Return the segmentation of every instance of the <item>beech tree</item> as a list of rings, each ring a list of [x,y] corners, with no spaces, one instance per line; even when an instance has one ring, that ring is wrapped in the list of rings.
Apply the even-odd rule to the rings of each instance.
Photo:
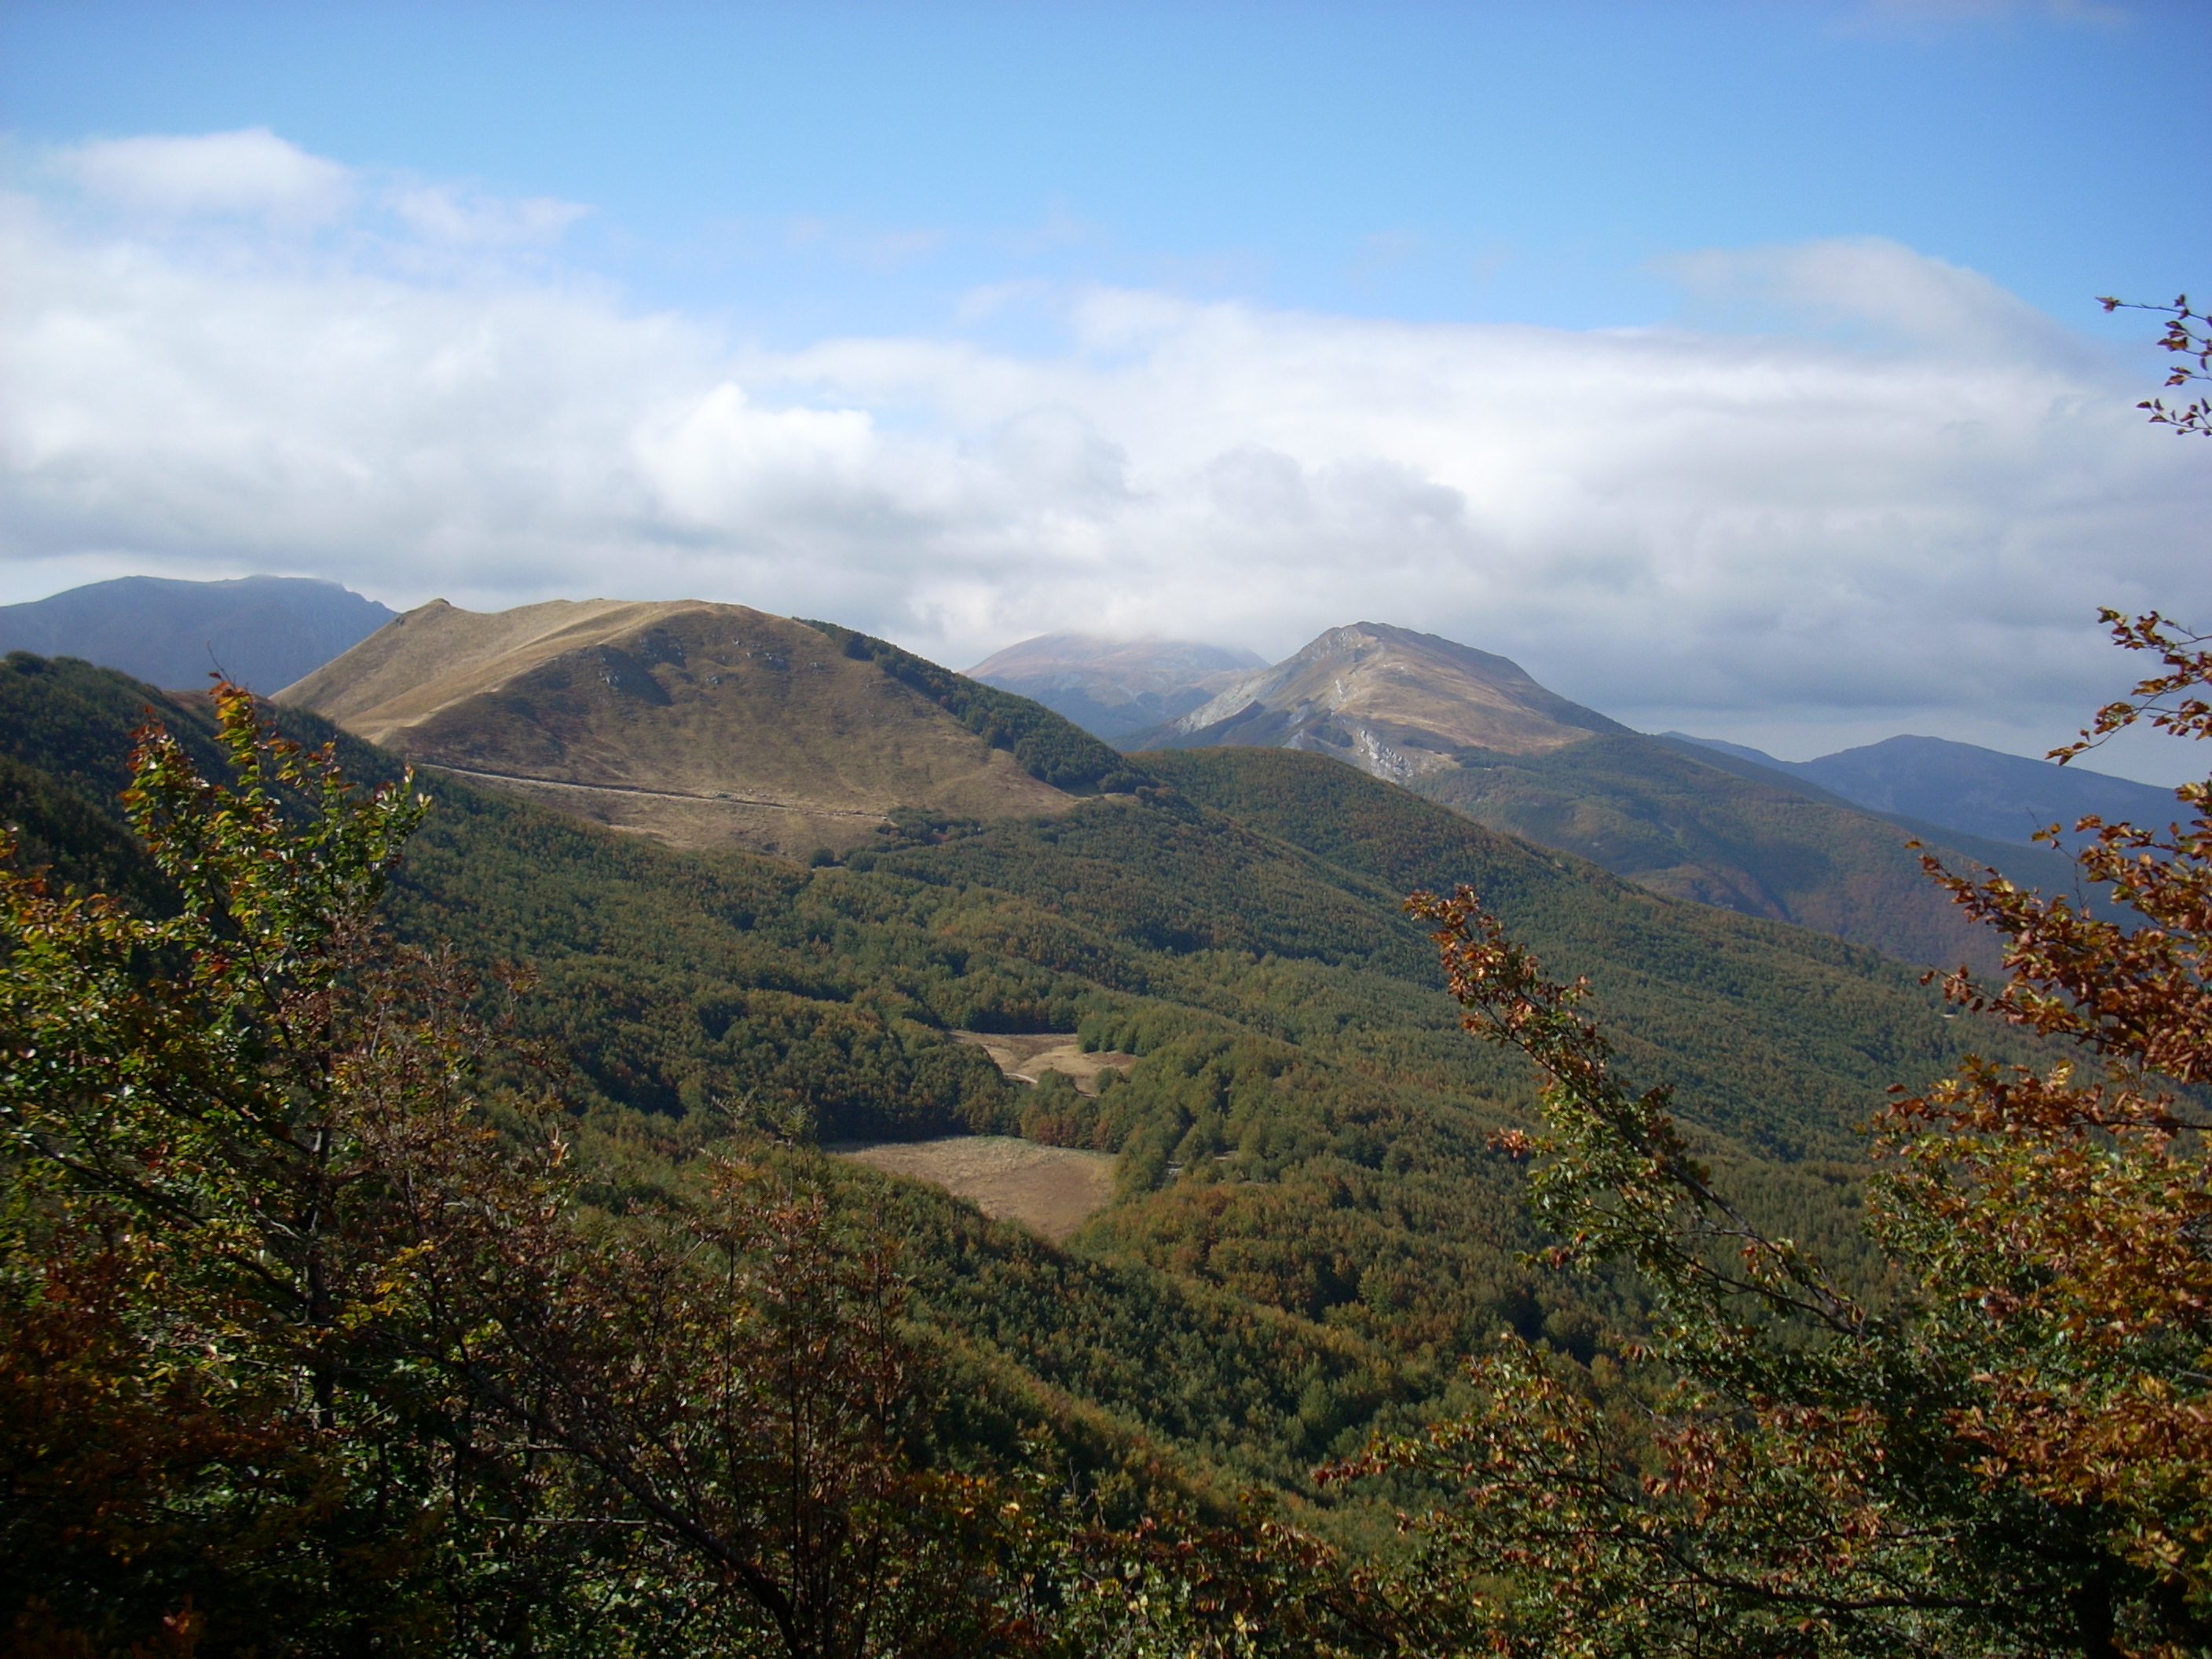
[[[2167,326],[2159,343],[2162,348],[2183,360],[2173,364],[2165,385],[2170,389],[2212,380],[2212,333],[2206,329],[2209,319],[2191,309],[2188,295],[2181,295],[2169,306],[2148,305],[2106,296],[2098,301],[2107,313],[2122,308],[2146,310],[2167,318]],[[2212,436],[2212,404],[2201,395],[2179,406],[2170,409],[2162,398],[2147,399],[2136,406],[2149,412],[2150,423],[2172,426],[2178,436],[2185,434]]]
[[[1977,880],[1929,867],[1965,908],[2006,936],[2006,982],[1985,988],[1962,970],[1945,981],[1950,999],[2079,1048],[2086,1060],[2036,1073],[1977,1062],[1924,1095],[1896,1101],[1881,1121],[1882,1149],[1899,1164],[1882,1212],[1887,1244],[1925,1285],[1931,1326],[1972,1359],[1983,1396],[1955,1419],[1961,1435],[1984,1450],[1982,1470],[2059,1503],[2095,1505],[2114,1516],[2113,1548],[2200,1607],[2212,1604],[2212,1188],[2200,1094],[2185,1103],[2176,1090],[2212,1083],[2212,781],[2179,788],[2185,819],[2163,828],[2081,819],[2076,862],[2087,884],[2110,895],[2102,915],[2071,896],[2027,893],[1996,875]],[[2154,613],[2134,618],[2103,612],[2120,645],[2160,657],[2163,670],[2108,707],[2059,758],[2069,760],[2138,722],[2185,738],[2212,738],[2212,652],[2206,639]]]
[[[167,734],[146,734],[128,811],[178,900],[171,915],[143,915],[106,896],[56,896],[35,875],[0,873],[10,956],[0,978],[0,1128],[5,1135],[4,1312],[5,1578],[16,1621],[116,1646],[156,1629],[172,1644],[234,1643],[283,1613],[304,1643],[335,1642],[381,1622],[404,1641],[440,1571],[447,1468],[433,1425],[466,1418],[379,1347],[392,1310],[374,1142],[387,1127],[375,1104],[401,1097],[418,1122],[450,1122],[470,1024],[458,1015],[449,963],[383,957],[365,948],[375,893],[422,806],[401,789],[354,801],[337,770],[264,738],[244,694],[226,687],[218,705],[236,791],[207,785]],[[286,792],[305,791],[305,823],[287,822]]]
[[[1624,1263],[1649,1287],[1656,1328],[1629,1388],[1613,1388],[1528,1344],[1504,1340],[1473,1364],[1477,1407],[1425,1434],[1380,1443],[1330,1478],[1413,1469],[1454,1487],[1456,1498],[1409,1522],[1423,1547],[1396,1587],[1401,1598],[1453,1611],[1471,1649],[1534,1654],[2195,1655],[2212,1646],[2212,1171],[2191,1089],[2212,1077],[2212,783],[2177,792],[2191,822],[2161,830],[2082,820],[2076,862],[2099,902],[2024,892],[2000,876],[1930,872],[2006,939],[2003,983],[1984,988],[1961,969],[1943,981],[1951,1000],[2081,1049],[2039,1072],[1975,1060],[1927,1092],[1895,1097],[1877,1121],[1870,1225],[1905,1280],[1893,1306],[1869,1309],[1794,1242],[1762,1232],[1720,1190],[1660,1087],[1639,1091],[1618,1077],[1606,1038],[1578,1010],[1588,987],[1551,981],[1468,890],[1408,901],[1431,922],[1468,1029],[1527,1054],[1544,1073],[1544,1133],[1500,1135],[1499,1149],[1532,1160],[1531,1202],[1560,1238],[1547,1261],[1567,1271]],[[2212,736],[2212,651],[2163,617],[2106,616],[2118,642],[2163,663],[2057,759],[2140,721],[2188,739]]]

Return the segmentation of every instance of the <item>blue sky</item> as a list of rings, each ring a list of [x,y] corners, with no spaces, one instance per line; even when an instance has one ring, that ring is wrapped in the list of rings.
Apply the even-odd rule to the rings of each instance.
[[[211,576],[270,567],[334,576],[398,605],[440,594],[483,606],[582,592],[686,592],[854,621],[958,663],[1048,627],[1202,634],[1279,656],[1322,627],[1361,617],[1412,623],[1519,656],[1548,684],[1644,725],[1679,724],[1797,754],[1912,728],[2030,748],[2111,688],[2095,602],[2207,612],[2206,465],[2128,413],[2162,368],[2142,317],[2102,318],[2092,296],[2212,290],[2212,221],[2186,183],[2212,14],[2201,3],[754,6],[37,4],[0,5],[0,114],[17,274],[1,304],[15,391],[0,392],[0,601],[132,568]]]
[[[352,166],[471,181],[497,195],[572,199],[593,210],[569,252],[647,301],[729,307],[769,337],[946,325],[978,284],[1080,276],[1361,314],[1583,325],[1652,322],[1682,313],[1667,258],[1695,249],[1877,234],[1984,273],[2035,305],[2089,328],[2091,296],[2116,290],[2160,299],[2208,264],[2212,215],[2172,194],[2212,40],[2212,9],[2196,3],[2087,6],[1769,3],[737,6],[36,4],[0,8],[0,113],[17,137],[40,143],[263,126]]]

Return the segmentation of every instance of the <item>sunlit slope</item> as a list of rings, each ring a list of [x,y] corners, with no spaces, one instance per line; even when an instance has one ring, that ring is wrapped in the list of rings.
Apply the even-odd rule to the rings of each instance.
[[[1542,753],[1625,726],[1547,690],[1510,659],[1411,629],[1364,622],[1328,631],[1285,661],[1240,679],[1171,724],[1127,740],[1126,747],[1194,747],[1225,744],[1284,746],[1332,755],[1375,775],[1401,781],[1452,766],[1455,752],[1472,745],[1512,753]]]
[[[908,807],[974,818],[1057,813],[1073,803],[926,696],[808,625],[732,605],[556,601],[485,615],[435,602],[409,613],[279,696],[280,703],[313,710],[416,764],[441,768],[579,816],[681,846],[740,845],[793,855],[868,844],[895,809]]]

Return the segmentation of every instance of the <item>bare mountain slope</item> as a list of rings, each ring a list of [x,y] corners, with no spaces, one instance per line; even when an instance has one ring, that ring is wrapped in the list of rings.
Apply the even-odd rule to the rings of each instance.
[[[1070,631],[1032,638],[999,652],[967,672],[970,678],[1035,699],[1103,738],[1117,738],[1174,720],[1230,684],[1267,665],[1249,651],[1192,641],[1149,640],[1125,642]]]
[[[1206,703],[1128,744],[1178,748],[1231,744],[1291,747],[1329,754],[1377,776],[1401,782],[1455,766],[1455,751],[1472,748],[1514,754],[1542,754],[1600,733],[1628,729],[1541,687],[1510,660],[1432,635],[1387,625],[1364,623],[1330,630],[1280,664],[1239,679]]]
[[[800,856],[820,846],[841,850],[872,842],[896,808],[979,819],[1058,813],[1075,798],[1037,779],[931,697],[814,626],[739,606],[702,602],[554,601],[498,613],[472,613],[438,600],[408,613],[278,696],[278,702],[309,708],[419,764],[439,767],[589,818],[681,846],[739,845]]]

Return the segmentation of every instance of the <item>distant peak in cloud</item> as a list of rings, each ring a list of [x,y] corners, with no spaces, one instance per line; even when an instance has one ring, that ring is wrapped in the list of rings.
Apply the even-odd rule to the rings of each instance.
[[[148,136],[90,143],[66,154],[64,168],[86,189],[128,209],[164,216],[260,214],[296,219],[322,219],[343,212],[353,195],[352,170],[302,149],[264,127],[196,136]]]

